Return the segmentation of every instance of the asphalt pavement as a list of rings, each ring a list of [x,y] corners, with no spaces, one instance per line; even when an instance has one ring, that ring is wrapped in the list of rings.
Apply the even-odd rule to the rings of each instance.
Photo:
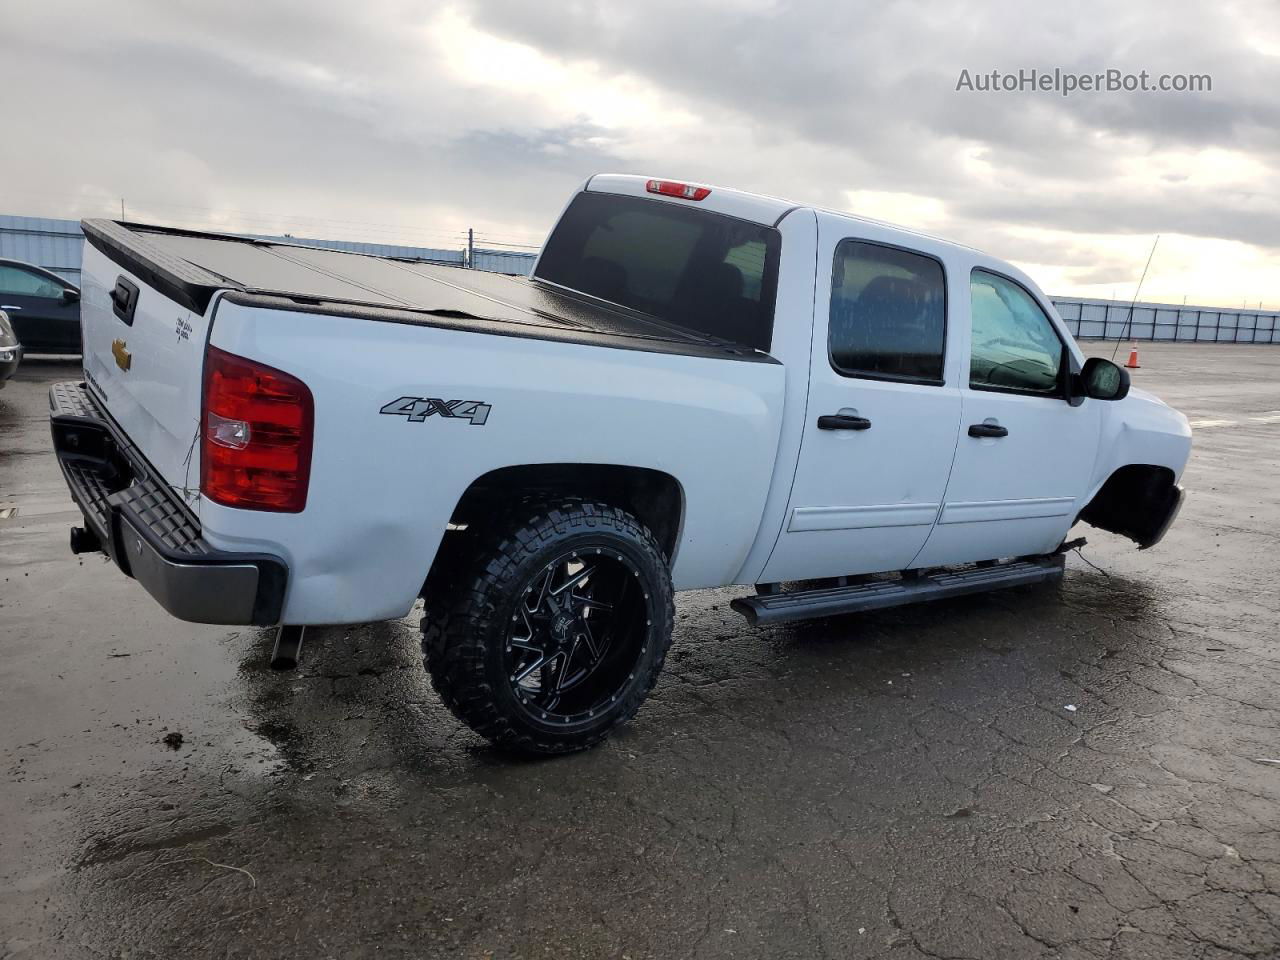
[[[668,669],[636,721],[593,752],[548,761],[518,761],[493,750],[451,717],[425,682],[415,620],[311,630],[300,671],[281,675],[267,669],[270,631],[176,622],[101,557],[70,555],[66,530],[77,520],[49,447],[47,384],[78,376],[74,365],[31,359],[0,395],[0,958],[496,957],[1043,958],[1277,958],[1280,944],[1280,346],[1144,345],[1134,380],[1187,412],[1196,431],[1186,507],[1166,541],[1150,552],[1084,526],[1089,543],[1059,584],[804,624],[752,629],[727,606],[740,589],[681,594]]]

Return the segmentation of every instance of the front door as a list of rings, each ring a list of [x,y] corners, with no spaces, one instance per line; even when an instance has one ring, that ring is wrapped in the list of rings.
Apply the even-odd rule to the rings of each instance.
[[[977,268],[970,277],[971,336],[969,364],[957,450],[939,521],[916,565],[923,566],[1042,554],[1052,551],[1062,542],[1079,509],[1093,470],[1099,439],[1100,402],[1084,398],[1074,406],[1066,399],[1071,360],[1064,338],[1034,296],[1015,280]]]
[[[764,583],[905,569],[926,542],[939,511],[956,444],[961,411],[956,368],[946,380],[947,280],[942,261],[928,253],[834,233],[828,224],[819,239],[819,262],[833,265],[831,282],[818,284],[808,406],[797,471],[782,533],[760,579]]]

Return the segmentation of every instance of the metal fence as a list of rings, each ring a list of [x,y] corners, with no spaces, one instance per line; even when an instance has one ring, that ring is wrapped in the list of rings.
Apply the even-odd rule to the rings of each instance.
[[[1273,311],[1161,304],[1144,302],[1131,306],[1129,302],[1097,299],[1055,297],[1051,300],[1073,334],[1080,339],[1253,343],[1280,344],[1280,314]],[[78,221],[0,215],[0,257],[34,263],[79,284],[83,241]],[[512,275],[529,275],[537,253],[484,247],[429,248],[346,241],[331,241],[293,237],[265,237],[261,238],[375,255],[426,260]]]
[[[488,249],[476,247],[470,251],[471,259],[470,266],[475,269],[512,275],[527,276],[531,273],[537,254],[505,250]]]
[[[78,221],[0,215],[0,257],[35,264],[53,272],[75,284],[80,285],[83,239]]]
[[[31,263],[51,271],[79,285],[83,252],[83,239],[79,221],[0,215],[0,257]],[[255,236],[255,238],[380,256],[422,260],[512,275],[529,275],[536,253],[483,247],[429,248],[387,244],[305,238],[290,236]]]
[[[1280,344],[1280,315],[1274,312],[1225,308],[1171,305],[1143,302],[1132,305],[1125,302],[1090,299],[1052,298],[1052,302],[1075,337],[1082,339],[1134,339],[1142,341],[1169,341]]]
[[[266,235],[251,235],[255,239],[377,256],[426,261],[448,265],[465,266],[466,251],[461,249],[435,248],[421,248],[408,246],[346,241],[331,241],[290,236]]]

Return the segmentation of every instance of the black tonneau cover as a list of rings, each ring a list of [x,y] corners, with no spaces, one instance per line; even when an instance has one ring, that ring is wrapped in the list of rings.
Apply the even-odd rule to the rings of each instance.
[[[169,298],[202,315],[217,292],[229,291],[227,300],[266,307],[462,329],[493,334],[586,343],[657,352],[771,362],[773,358],[745,346],[711,339],[633,311],[537,281],[422,261],[389,258],[290,244],[106,220],[84,220],[81,227],[89,244]]]

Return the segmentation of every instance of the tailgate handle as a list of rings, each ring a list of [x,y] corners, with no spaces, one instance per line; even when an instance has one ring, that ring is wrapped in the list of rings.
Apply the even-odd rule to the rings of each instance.
[[[139,290],[136,284],[122,276],[117,279],[117,283],[110,295],[115,315],[128,325],[132,326],[138,298]]]

